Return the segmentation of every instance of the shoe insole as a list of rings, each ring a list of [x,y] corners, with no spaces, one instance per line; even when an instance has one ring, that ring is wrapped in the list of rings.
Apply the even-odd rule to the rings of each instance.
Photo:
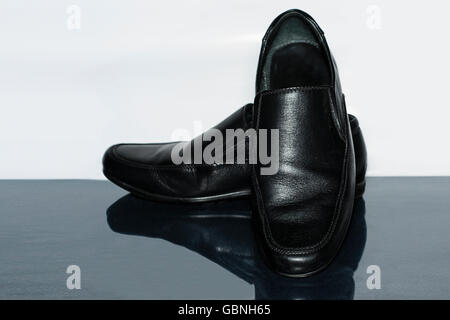
[[[276,50],[271,58],[270,73],[270,89],[276,89],[300,86],[317,86],[330,84],[330,78],[329,67],[322,51],[317,46],[310,43],[300,42],[286,45]]]

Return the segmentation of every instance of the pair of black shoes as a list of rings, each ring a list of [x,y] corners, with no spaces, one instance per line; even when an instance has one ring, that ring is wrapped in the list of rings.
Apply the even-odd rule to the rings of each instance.
[[[323,31],[309,15],[299,10],[290,10],[277,17],[270,26],[263,39],[256,80],[256,96],[253,105],[249,103],[214,128],[226,135],[227,129],[254,130],[257,135],[264,131],[278,130],[277,148],[272,140],[268,144],[268,152],[277,155],[277,170],[268,174],[261,174],[268,165],[259,159],[255,163],[249,164],[250,155],[255,151],[246,140],[246,163],[232,164],[199,162],[193,156],[182,164],[174,164],[173,151],[180,143],[138,144],[121,144],[113,146],[106,151],[103,162],[105,176],[113,182],[136,195],[154,200],[178,202],[198,202],[251,196],[253,207],[253,218],[257,242],[266,261],[276,272],[289,276],[308,276],[325,268],[336,255],[346,235],[352,214],[354,200],[362,195],[365,186],[366,152],[362,135],[356,118],[347,114],[336,66],[325,39]],[[182,151],[208,148],[204,134],[185,144]]]

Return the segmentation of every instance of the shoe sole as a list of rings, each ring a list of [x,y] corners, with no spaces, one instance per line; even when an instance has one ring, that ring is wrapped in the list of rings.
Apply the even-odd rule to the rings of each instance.
[[[126,183],[121,181],[108,173],[107,171],[103,170],[105,177],[118,186],[126,190],[139,197],[144,198],[149,200],[165,202],[182,203],[199,203],[206,202],[229,199],[244,198],[250,196],[250,190],[246,190],[214,195],[201,197],[175,197],[157,194],[147,192],[147,191],[137,188]]]
[[[246,198],[251,195],[251,191],[249,190],[238,191],[229,193],[200,197],[175,197],[151,193],[136,187],[130,185],[116,178],[107,172],[108,171],[102,170],[106,178],[118,186],[139,197],[144,198],[150,200],[163,202],[184,203],[198,203],[229,199]],[[359,198],[364,194],[366,182],[363,181],[356,184],[355,195],[355,200]]]

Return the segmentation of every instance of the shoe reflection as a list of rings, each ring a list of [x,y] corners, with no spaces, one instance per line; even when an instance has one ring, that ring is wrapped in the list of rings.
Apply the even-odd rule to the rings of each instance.
[[[355,202],[353,215],[348,234],[338,254],[328,268],[318,274],[305,278],[287,278],[274,273],[263,262],[256,247],[252,229],[250,201],[243,199],[194,204],[179,204],[155,202],[140,199],[127,194],[107,209],[107,221],[112,230],[119,233],[163,239],[175,244],[180,245],[198,253],[226,269],[255,287],[255,299],[353,299],[355,286],[353,276],[362,255],[366,240],[365,203],[362,198]]]

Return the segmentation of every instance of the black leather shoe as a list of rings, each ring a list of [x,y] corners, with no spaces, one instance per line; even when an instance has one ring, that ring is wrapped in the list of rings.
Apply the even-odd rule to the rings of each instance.
[[[346,235],[351,218],[355,192],[355,157],[350,126],[336,67],[321,29],[309,15],[299,10],[290,10],[280,15],[270,26],[263,40],[257,75],[254,120],[256,129],[279,129],[279,171],[272,175],[261,175],[261,164],[252,166],[252,185],[256,211],[254,215],[259,242],[266,260],[276,272],[287,276],[302,277],[314,274],[325,268],[336,255]]]
[[[207,164],[174,164],[171,157],[172,150],[179,142],[169,143],[131,144],[120,144],[110,147],[103,156],[103,171],[106,177],[114,183],[138,196],[153,200],[176,202],[199,202],[247,196],[250,194],[250,169],[249,165]],[[225,129],[235,129],[242,128],[245,132],[250,126],[252,111],[252,104],[248,104],[234,113],[215,127],[225,134]],[[190,145],[203,140],[203,134],[190,141]],[[194,163],[193,154],[190,163]]]
[[[110,147],[106,152],[103,158],[103,170],[106,177],[114,183],[138,196],[153,200],[176,202],[200,202],[231,198],[244,197],[250,195],[250,165],[231,165],[226,164],[218,165],[197,164],[185,165],[174,165],[171,159],[171,150],[178,142],[171,143],[129,144],[120,144]],[[349,115],[357,160],[356,164],[358,173],[357,178],[358,184],[356,192],[357,198],[364,193],[367,156],[363,136],[356,117]],[[223,132],[227,129],[241,128],[245,130],[252,127],[251,121],[253,104],[247,104],[215,127]]]
[[[205,257],[250,284],[254,285],[255,299],[353,299],[355,286],[353,276],[364,250],[366,238],[365,205],[362,198],[355,201],[354,212],[348,234],[338,255],[325,271],[311,277],[298,279],[286,278],[275,273],[264,264],[256,247],[251,220],[251,209],[248,201],[239,199],[205,203],[183,204],[156,202],[139,199],[130,194],[123,197],[110,206],[107,211],[107,221],[113,231],[124,234],[163,239],[186,248]]]

